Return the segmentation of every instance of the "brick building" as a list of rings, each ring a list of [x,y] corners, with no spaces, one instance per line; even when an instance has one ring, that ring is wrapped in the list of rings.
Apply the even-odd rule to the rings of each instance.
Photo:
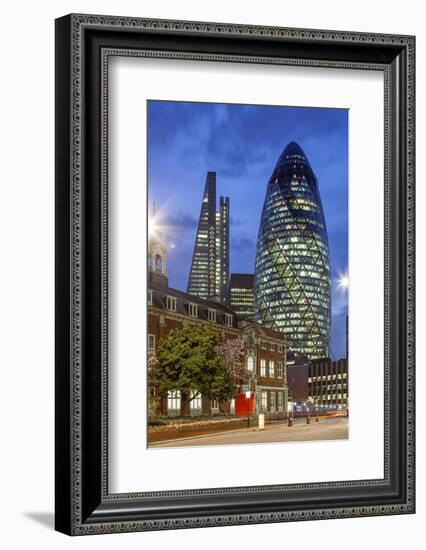
[[[243,321],[238,324],[242,333],[245,345],[247,370],[250,377],[251,384],[250,388],[254,394],[253,413],[265,413],[269,416],[285,416],[287,409],[288,394],[287,383],[287,368],[286,363],[287,343],[285,335],[261,325],[253,321]]]
[[[148,276],[148,353],[155,351],[159,341],[168,335],[172,329],[182,327],[184,323],[203,324],[216,327],[221,333],[222,341],[234,338],[241,337],[244,343],[244,359],[246,364],[248,383],[241,387],[235,398],[223,404],[201,397],[194,398],[183,411],[180,393],[175,391],[161,397],[160,413],[164,415],[210,415],[227,413],[239,415],[255,414],[263,412],[273,416],[285,415],[287,408],[286,340],[283,334],[264,327],[252,321],[240,320],[235,311],[219,302],[204,299],[173,288],[169,287],[166,266],[167,249],[160,240],[152,236],[149,241]],[[250,400],[246,396],[246,390],[251,392]]]

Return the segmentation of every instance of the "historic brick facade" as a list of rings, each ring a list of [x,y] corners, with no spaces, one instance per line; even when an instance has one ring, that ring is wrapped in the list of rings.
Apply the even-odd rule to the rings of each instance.
[[[148,313],[147,317],[148,335],[148,353],[155,352],[159,341],[168,335],[172,329],[183,327],[184,323],[203,324],[216,328],[221,334],[222,341],[241,337],[244,343],[244,357],[247,374],[247,381],[239,387],[240,393],[232,400],[225,403],[219,403],[202,397],[193,399],[190,403],[184,405],[179,392],[171,392],[160,399],[160,415],[186,415],[242,414],[263,412],[271,416],[282,416],[286,414],[288,397],[286,360],[287,346],[286,336],[281,333],[262,326],[252,320],[241,320],[233,310],[219,302],[205,299],[169,287],[166,266],[166,247],[157,239],[151,238],[149,245],[148,278]],[[251,391],[250,404],[246,396],[247,391]]]
[[[245,344],[247,369],[251,379],[251,388],[254,393],[254,413],[265,413],[270,416],[285,416],[287,409],[288,394],[286,357],[287,353],[287,341],[285,335],[261,325],[253,321],[241,321],[240,326]]]

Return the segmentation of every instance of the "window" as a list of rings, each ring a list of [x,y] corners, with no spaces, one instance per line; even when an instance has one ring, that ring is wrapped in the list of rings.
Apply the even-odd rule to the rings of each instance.
[[[233,316],[230,314],[225,314],[225,322],[227,326],[232,326],[233,322]]]
[[[276,392],[272,391],[271,393],[270,391],[270,411],[273,412],[276,410]]]
[[[162,258],[158,253],[155,257],[155,271],[160,272],[162,272],[163,268],[163,260]]]
[[[278,411],[283,411],[283,394],[282,392],[278,392],[277,396],[278,398]]]
[[[275,345],[274,343],[270,343],[270,351],[275,352]]]
[[[193,398],[193,396],[198,392],[192,392],[191,394],[190,409],[201,409],[202,407],[202,399],[200,394]]]
[[[266,376],[266,361],[265,359],[261,359],[260,366],[260,371],[261,376]]]
[[[148,353],[153,352],[155,352],[155,335],[151,334],[148,334]]]
[[[216,322],[216,310],[212,309],[208,309],[208,320],[212,322]]]
[[[249,355],[247,359],[247,369],[249,372],[253,372],[254,370],[254,359],[252,355]]]
[[[212,399],[211,404],[211,408],[214,409],[219,409],[219,400],[217,399]]]
[[[180,410],[181,404],[181,398],[180,391],[177,391],[173,390],[168,392],[167,406],[168,410],[168,411],[173,410]]]
[[[261,341],[261,349],[267,350],[266,349],[266,343],[265,341]]]
[[[153,303],[153,294],[152,290],[148,290],[148,305],[152,305]]]
[[[282,362],[277,362],[277,376],[278,378],[282,378],[283,376],[283,366]]]
[[[277,346],[278,350],[279,353],[283,353],[283,346],[281,345],[279,345]]]
[[[189,303],[188,305],[188,309],[189,315],[193,317],[197,317],[198,315],[198,306],[195,304]]]
[[[267,411],[268,406],[267,391],[262,391],[262,411]]]
[[[176,306],[177,300],[175,297],[167,296],[167,309],[171,311],[176,311]]]
[[[273,378],[274,376],[275,378],[275,366],[274,361],[269,361],[269,377]]]

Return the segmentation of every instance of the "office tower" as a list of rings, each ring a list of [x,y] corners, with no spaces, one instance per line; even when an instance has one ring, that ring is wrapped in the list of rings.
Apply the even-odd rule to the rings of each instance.
[[[258,235],[255,268],[255,318],[264,325],[287,334],[290,350],[305,354],[309,359],[329,357],[331,315],[329,249],[327,232],[317,179],[304,152],[296,142],[290,142],[282,152],[268,182]]]
[[[228,304],[231,309],[233,309],[240,318],[253,319],[254,315],[254,274],[246,274],[232,273],[230,277],[228,289]]]
[[[229,228],[230,210],[229,197],[220,197],[219,211],[216,211],[216,173],[209,171],[207,174],[194,249],[187,289],[187,293],[203,298],[217,301],[225,304],[227,299],[227,284],[229,276]]]

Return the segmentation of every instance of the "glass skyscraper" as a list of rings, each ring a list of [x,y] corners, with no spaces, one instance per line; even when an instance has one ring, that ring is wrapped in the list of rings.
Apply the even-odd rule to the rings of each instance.
[[[280,156],[268,184],[258,234],[255,267],[255,318],[264,325],[287,334],[290,350],[305,354],[309,359],[329,357],[331,314],[329,249],[327,232],[317,179],[304,152],[296,142],[289,142]]]
[[[216,173],[209,171],[207,174],[193,254],[187,289],[187,293],[203,298],[217,301],[226,304],[227,300],[227,287],[229,275],[229,222],[230,210],[229,197],[220,197],[219,211],[216,211]]]

